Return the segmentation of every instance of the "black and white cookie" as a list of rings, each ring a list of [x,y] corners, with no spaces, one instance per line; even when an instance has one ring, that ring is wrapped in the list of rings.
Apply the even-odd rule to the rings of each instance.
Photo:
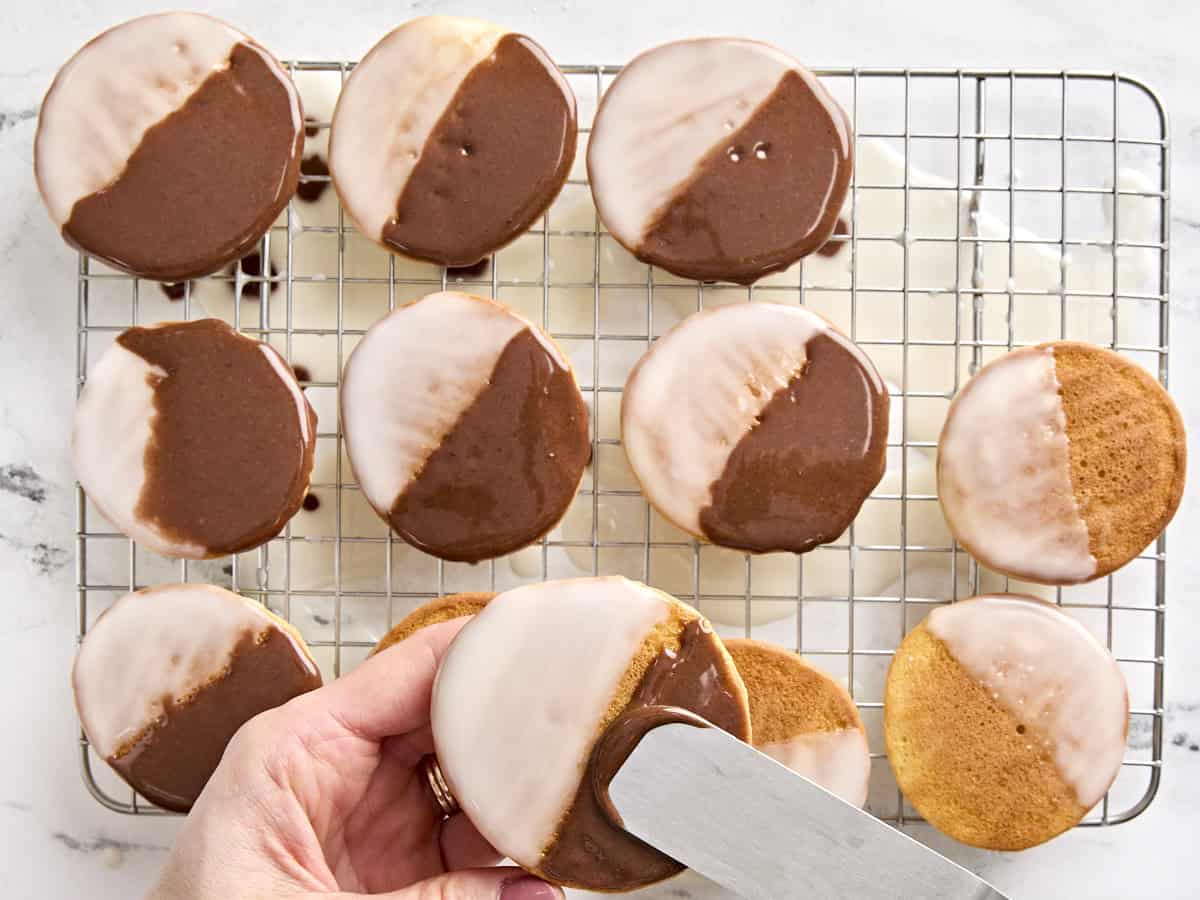
[[[42,103],[35,145],[35,171],[45,206],[65,239],[79,250],[134,275],[173,283],[213,272],[245,255],[281,212],[296,188],[304,139],[303,117],[299,97],[286,71],[274,57],[251,38],[214,18],[194,13],[174,12],[140,17],[108,30],[88,43],[63,66]]]
[[[431,16],[411,20],[385,36],[354,69],[339,98],[329,140],[330,168],[341,203],[362,233],[388,249],[451,267],[472,266],[525,231],[547,208],[561,189],[574,160],[577,130],[575,98],[566,80],[542,48],[529,38],[485,22],[449,16]]]
[[[303,502],[312,467],[317,421],[289,366],[272,347],[241,335],[220,320],[203,319],[127,329],[92,368],[76,406],[72,448],[76,475],[92,503],[118,529],[149,549],[170,557],[209,558],[253,548],[275,536]]]

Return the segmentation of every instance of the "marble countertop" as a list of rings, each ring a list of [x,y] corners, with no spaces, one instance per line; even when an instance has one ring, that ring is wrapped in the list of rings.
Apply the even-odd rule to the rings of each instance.
[[[11,7],[0,40],[0,386],[0,568],[9,586],[0,623],[0,714],[11,732],[0,748],[0,896],[15,898],[139,896],[157,871],[178,827],[178,819],[124,817],[105,811],[87,793],[78,774],[75,718],[68,684],[75,632],[74,489],[67,448],[73,400],[76,256],[57,237],[38,200],[32,177],[32,144],[39,102],[61,61],[102,28],[154,8],[132,0],[45,0]],[[1200,30],[1200,13],[1190,3],[1154,0],[1133,10],[1096,2],[1012,0],[979,6],[938,0],[893,4],[854,0],[833,4],[799,0],[744,0],[734,3],[525,0],[463,2],[347,0],[331,5],[300,0],[227,0],[198,6],[243,27],[285,58],[355,59],[384,32],[409,16],[438,12],[474,15],[501,21],[534,35],[562,62],[621,62],[640,49],[673,38],[713,32],[765,37],[818,65],[974,66],[1095,69],[1135,74],[1157,87],[1172,117],[1171,387],[1193,434],[1200,415],[1200,270],[1200,106],[1194,97],[1195,36]],[[1192,596],[1200,582],[1200,558],[1189,546],[1200,532],[1200,503],[1192,490],[1170,530],[1166,739],[1162,788],[1150,809],[1131,824],[1105,829],[1079,829],[1041,848],[1010,855],[969,851],[920,826],[911,832],[991,879],[1014,898],[1194,896],[1200,881],[1194,850],[1200,803],[1200,611]]]

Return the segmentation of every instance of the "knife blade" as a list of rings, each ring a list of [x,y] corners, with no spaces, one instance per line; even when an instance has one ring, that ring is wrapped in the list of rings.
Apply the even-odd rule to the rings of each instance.
[[[749,900],[781,900],[792,897],[858,900],[1008,900],[1004,895],[966,869],[834,795],[721,730],[684,724],[665,724],[648,732],[610,782],[609,795],[625,829],[693,870]]]

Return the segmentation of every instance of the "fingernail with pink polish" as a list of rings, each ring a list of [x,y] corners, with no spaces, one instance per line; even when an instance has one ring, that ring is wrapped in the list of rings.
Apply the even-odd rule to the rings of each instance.
[[[562,900],[563,895],[560,889],[533,876],[525,875],[503,884],[500,893],[500,900]]]

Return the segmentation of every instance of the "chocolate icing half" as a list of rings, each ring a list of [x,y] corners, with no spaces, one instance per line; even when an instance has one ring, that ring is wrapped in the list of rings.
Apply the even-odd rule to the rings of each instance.
[[[675,875],[684,866],[623,830],[606,792],[609,783],[646,731],[669,722],[687,722],[698,725],[711,724],[745,740],[751,736],[747,705],[730,689],[728,681],[731,670],[718,639],[705,619],[694,619],[684,626],[678,650],[665,649],[652,663],[627,706],[596,743],[577,793],[556,837],[539,864],[539,872],[551,878],[592,890],[629,890]]]
[[[525,546],[554,526],[574,497],[590,451],[587,410],[570,370],[562,366],[528,327],[509,340],[493,368],[487,384],[426,461],[419,474],[396,499],[386,517],[394,530],[411,545],[444,559],[473,562],[499,556]]]
[[[272,626],[264,632],[244,634],[234,648],[227,668],[194,694],[178,703],[166,697],[163,716],[108,760],[115,770],[147,799],[167,809],[188,812],[215,769],[227,745],[240,726],[259,713],[321,686],[321,676],[313,663],[280,628]]]
[[[276,535],[303,501],[312,465],[316,416],[305,400],[303,412],[298,409],[296,396],[265,354],[275,350],[241,335],[220,320],[204,319],[126,330],[116,339],[121,346],[166,372],[166,377],[152,377],[155,413],[144,460],[146,478],[135,511],[173,540],[205,547],[210,555],[222,555],[253,547]],[[307,441],[302,427],[301,414],[308,416]]]
[[[539,46],[522,35],[508,34],[500,39],[492,55],[471,70],[433,129],[397,202],[395,217],[384,226],[381,240],[405,254],[453,267],[471,266],[530,227],[560,191],[574,160],[577,132],[574,96],[564,78]]]
[[[753,428],[733,447],[721,476],[712,486],[712,503],[700,513],[701,530],[713,543],[753,552],[786,551],[801,553],[837,538],[852,521],[862,503],[882,477],[885,466],[889,406],[886,388],[876,372],[858,358],[846,337],[827,330],[814,336],[806,344],[807,360],[801,372],[772,396]]]
[[[276,218],[296,188],[304,136],[298,101],[285,72],[265,50],[251,43],[235,44],[228,66],[208,76],[182,106],[147,130],[118,178],[105,188],[77,201],[62,229],[63,237],[82,251],[142,277],[174,282],[207,274],[247,252]]]
[[[701,160],[690,180],[684,183],[646,231],[635,255],[680,276],[700,280],[727,280],[748,284],[772,272],[782,270],[801,257],[821,248],[832,234],[851,176],[852,134],[844,113],[817,82],[811,84],[797,71],[788,71],[769,95],[738,130],[712,148]]]

